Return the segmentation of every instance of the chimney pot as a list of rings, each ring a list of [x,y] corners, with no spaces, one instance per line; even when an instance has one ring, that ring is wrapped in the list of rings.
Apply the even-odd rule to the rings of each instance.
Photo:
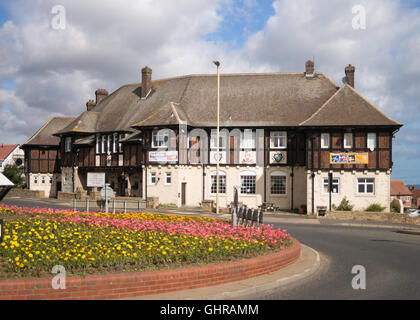
[[[141,98],[146,98],[149,93],[151,89],[151,83],[152,69],[147,66],[146,66],[141,70],[142,72],[141,93]]]
[[[96,99],[96,105],[98,105],[102,100],[108,96],[108,91],[104,89],[98,89],[95,91]]]
[[[355,67],[350,64],[349,65],[345,67],[345,73],[347,81],[347,82],[350,86],[354,88],[355,81],[354,80]]]
[[[314,73],[314,62],[310,60],[308,60],[307,62],[306,60],[305,67],[305,75],[308,77],[313,77]]]

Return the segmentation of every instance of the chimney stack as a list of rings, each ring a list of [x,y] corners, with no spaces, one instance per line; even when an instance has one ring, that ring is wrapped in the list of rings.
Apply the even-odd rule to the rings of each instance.
[[[91,100],[90,100],[86,103],[87,111],[91,111],[96,104],[95,101]]]
[[[107,90],[103,89],[98,89],[95,91],[96,99],[96,105],[98,105],[102,100],[108,96],[108,94]]]
[[[141,71],[142,71],[142,75],[141,92],[141,98],[146,98],[149,93],[151,89],[151,81],[152,69],[148,68],[150,67],[145,66]]]
[[[306,77],[313,77],[314,75],[314,62],[310,60],[308,60],[305,64],[305,73]]]
[[[354,88],[354,83],[355,85],[354,79],[355,67],[350,64],[349,65],[345,67],[345,73],[347,82],[350,86]]]

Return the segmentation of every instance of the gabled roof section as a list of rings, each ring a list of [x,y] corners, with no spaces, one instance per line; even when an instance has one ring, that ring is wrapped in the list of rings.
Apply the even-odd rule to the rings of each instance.
[[[95,131],[95,127],[99,114],[98,112],[89,111],[85,111],[78,117],[69,123],[67,126],[56,132],[54,134],[58,136],[63,134],[78,133],[94,133]]]
[[[20,145],[16,144],[1,144],[0,147],[0,160],[4,160]]]
[[[385,114],[368,101],[353,88],[349,84],[345,84],[312,115],[306,120],[300,123],[300,126],[373,126],[389,126],[400,127],[402,124],[392,119]]]
[[[408,196],[413,194],[412,193],[403,182],[404,181],[398,180],[391,180],[391,195],[404,195]]]
[[[58,131],[70,124],[74,119],[74,117],[52,117],[23,145],[23,147],[28,146],[34,145],[39,146],[58,146],[60,142],[60,138],[53,135]]]
[[[179,104],[173,102],[169,102],[152,113],[144,120],[132,125],[132,127],[160,126],[175,125],[183,124],[188,123],[187,118],[184,112],[178,108]]]

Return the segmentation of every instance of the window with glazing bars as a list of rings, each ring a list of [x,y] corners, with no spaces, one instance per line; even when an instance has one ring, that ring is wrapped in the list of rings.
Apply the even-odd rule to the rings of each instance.
[[[219,194],[225,194],[226,192],[226,176],[224,175],[219,175]],[[212,194],[216,194],[217,186],[217,178],[216,174],[215,174],[211,176],[211,182],[212,180],[211,187],[211,192]]]
[[[286,176],[271,176],[271,194],[286,194]]]
[[[256,192],[256,176],[242,175],[241,178],[241,194],[255,194]]]

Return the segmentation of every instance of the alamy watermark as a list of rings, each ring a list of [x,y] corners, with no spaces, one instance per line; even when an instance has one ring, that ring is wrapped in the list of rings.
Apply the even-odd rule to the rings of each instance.
[[[356,30],[365,30],[366,28],[366,10],[364,6],[359,4],[352,7],[352,14],[354,14],[355,15],[352,20],[352,28]]]
[[[52,282],[52,288],[56,290],[61,289],[66,289],[66,273],[65,268],[61,265],[55,265],[52,269],[52,273],[57,275],[53,277]]]
[[[57,30],[62,30],[66,29],[66,10],[64,6],[60,5],[56,5],[52,7],[51,12],[53,16],[51,20],[51,25],[52,29]]]
[[[366,288],[366,270],[364,266],[360,265],[356,265],[352,267],[351,273],[356,275],[352,278],[351,285],[354,290],[365,290]]]

